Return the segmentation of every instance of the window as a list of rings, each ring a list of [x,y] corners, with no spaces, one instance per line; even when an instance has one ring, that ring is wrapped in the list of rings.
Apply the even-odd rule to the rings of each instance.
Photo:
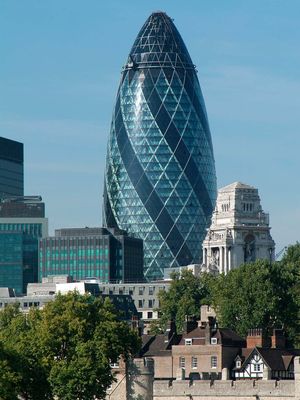
[[[185,339],[185,345],[192,345],[192,339]]]
[[[148,312],[147,315],[147,316],[148,319],[152,319],[153,317],[153,313],[152,312]]]
[[[191,366],[194,370],[195,369],[197,368],[197,357],[192,357]]]
[[[217,368],[217,356],[212,356],[211,359],[211,368]]]
[[[148,301],[148,306],[149,308],[153,308],[154,306],[154,304],[155,300],[153,299],[154,300],[151,299],[149,300]]]
[[[110,367],[113,368],[119,368],[119,361],[112,363],[110,363]]]
[[[143,287],[139,287],[139,295],[143,295],[144,289]]]
[[[254,364],[254,372],[260,372],[261,370],[261,364],[256,364],[258,363]]]
[[[211,344],[213,345],[217,344],[217,338],[211,338]]]
[[[149,286],[149,295],[153,295],[154,291],[154,287],[153,286]]]
[[[185,368],[185,358],[184,357],[180,357],[179,360],[179,367],[181,368]]]
[[[138,307],[141,308],[143,307],[143,300],[138,300]]]
[[[238,360],[236,362],[236,368],[241,368],[241,362],[242,361]]]

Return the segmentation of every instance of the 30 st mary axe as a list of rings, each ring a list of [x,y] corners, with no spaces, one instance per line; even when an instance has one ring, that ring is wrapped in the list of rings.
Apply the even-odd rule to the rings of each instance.
[[[204,238],[216,200],[216,177],[212,141],[204,102],[194,65],[184,43],[171,18],[162,12],[154,12],[147,20],[137,36],[123,70],[114,108],[107,152],[104,191],[103,216],[105,225],[124,229],[144,240],[145,276],[149,279],[156,279],[162,277],[164,268],[192,263],[199,263],[201,256],[201,244]]]

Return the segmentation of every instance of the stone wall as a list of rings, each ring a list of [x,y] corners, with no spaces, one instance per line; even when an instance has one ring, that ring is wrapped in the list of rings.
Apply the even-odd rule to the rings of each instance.
[[[194,381],[194,384],[190,384],[189,381],[175,381],[171,384],[166,381],[154,381],[154,391],[153,400],[185,400],[189,399],[194,400],[211,400],[215,399],[226,400],[244,400],[248,399],[271,400],[295,400],[295,381],[266,381],[261,380],[257,381],[215,381],[212,383],[209,381]]]
[[[127,374],[117,383],[114,390],[107,396],[107,400],[209,400],[270,400],[300,400],[300,357],[295,357],[294,362],[295,380],[283,380],[279,381],[271,380],[247,380],[233,381],[229,380],[203,381],[195,381],[192,383],[187,380],[158,380],[154,381],[154,362],[152,358],[136,359],[128,365],[128,370]],[[126,375],[126,391],[124,377],[125,377]],[[222,374],[224,378],[227,374]]]

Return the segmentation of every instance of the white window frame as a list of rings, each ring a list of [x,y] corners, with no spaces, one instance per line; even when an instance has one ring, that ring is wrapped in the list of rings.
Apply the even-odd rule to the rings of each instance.
[[[212,369],[216,369],[217,367],[217,356],[211,356],[211,367]]]
[[[238,360],[236,362],[236,368],[241,368],[241,362],[242,361]]]
[[[190,338],[186,339],[185,340],[185,345],[192,345],[192,339]]]
[[[197,357],[192,356],[191,363],[192,370],[193,369],[197,369],[198,367],[198,362]]]
[[[217,338],[211,338],[211,343],[212,345],[216,345],[218,342]]]
[[[254,363],[253,366],[253,371],[256,372],[261,372],[262,368],[261,369],[261,364],[257,363]]]
[[[181,368],[185,368],[185,357],[179,357],[179,367]]]

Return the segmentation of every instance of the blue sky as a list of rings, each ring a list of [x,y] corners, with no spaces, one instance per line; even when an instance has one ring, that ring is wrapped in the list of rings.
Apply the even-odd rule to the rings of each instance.
[[[77,0],[0,0],[0,136],[25,142],[25,194],[41,194],[46,204],[51,233],[57,228],[71,226],[95,226],[101,224],[101,199],[106,147],[113,105],[120,77],[120,72],[136,35],[151,11],[164,10],[173,18],[197,67],[209,117],[214,147],[219,188],[236,180],[258,187],[264,211],[270,212],[272,231],[278,251],[284,246],[297,241],[300,222],[299,150],[300,146],[300,32],[299,28],[300,4],[297,0],[281,1],[255,0],[247,1],[215,0],[161,1],[129,0],[125,1]]]

